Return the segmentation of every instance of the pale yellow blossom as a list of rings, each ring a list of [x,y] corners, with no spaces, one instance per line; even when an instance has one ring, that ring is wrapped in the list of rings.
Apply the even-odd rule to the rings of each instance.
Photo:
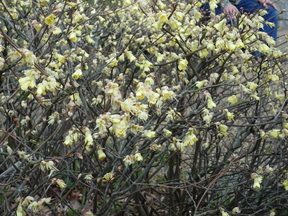
[[[51,14],[47,16],[44,20],[47,25],[51,25],[55,23],[57,21],[54,19],[58,18],[53,14]]]

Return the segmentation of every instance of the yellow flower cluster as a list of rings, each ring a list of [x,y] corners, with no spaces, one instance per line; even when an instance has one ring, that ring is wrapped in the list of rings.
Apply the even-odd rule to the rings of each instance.
[[[185,147],[194,145],[198,140],[198,139],[195,134],[196,132],[197,131],[193,128],[190,128],[186,135],[183,139],[184,140],[173,138],[171,143],[169,144],[169,148],[171,151],[175,151],[177,150],[181,152],[183,152],[185,151]]]
[[[34,197],[28,196],[24,198],[23,199],[23,200],[19,202],[16,212],[17,216],[22,215],[26,215],[26,214],[23,208],[23,207],[28,209],[26,210],[31,210],[32,212],[37,213],[43,210],[44,210],[45,206],[42,204],[50,204],[51,200],[51,198],[41,198],[40,200],[36,201]]]
[[[256,173],[252,173],[251,176],[253,180],[254,178],[254,181],[253,188],[258,189],[260,189],[261,188],[261,184],[263,180],[263,176],[260,175]]]
[[[140,161],[143,161],[143,159],[142,155],[138,152],[137,153],[130,155],[125,156],[125,159],[124,157],[123,161],[126,167],[127,166],[128,166]]]

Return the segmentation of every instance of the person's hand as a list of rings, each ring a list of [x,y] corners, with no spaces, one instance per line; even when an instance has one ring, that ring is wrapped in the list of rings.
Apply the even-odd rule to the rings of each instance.
[[[236,6],[235,6],[231,4],[227,5],[227,6],[223,8],[223,12],[226,14],[231,15],[232,17],[236,16],[234,15],[238,13],[239,15],[240,13]]]
[[[270,5],[276,10],[278,10],[277,6],[275,5],[277,4],[275,4],[269,0],[259,0],[259,4],[260,3],[267,9],[268,9],[270,8],[266,5]]]

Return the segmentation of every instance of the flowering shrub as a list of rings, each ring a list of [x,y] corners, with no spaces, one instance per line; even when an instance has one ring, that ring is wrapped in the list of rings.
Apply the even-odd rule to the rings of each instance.
[[[287,72],[280,61],[287,56],[278,49],[274,40],[265,33],[259,31],[265,21],[261,16],[264,12],[239,15],[235,23],[231,24],[224,14],[216,16],[212,11],[209,17],[203,15],[200,10],[201,2],[143,1],[63,1],[52,0],[20,1],[1,2],[1,74],[1,192],[1,215],[47,214],[54,215],[58,213],[96,215],[154,215],[241,214],[266,214],[270,212],[278,212],[283,215],[287,207],[287,138],[288,134],[287,93]],[[261,52],[262,58],[254,58],[255,52]],[[217,1],[210,1],[212,10]]]

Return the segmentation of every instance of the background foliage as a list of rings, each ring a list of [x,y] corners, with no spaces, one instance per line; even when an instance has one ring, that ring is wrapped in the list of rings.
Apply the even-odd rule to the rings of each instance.
[[[238,16],[236,22],[231,22],[225,15],[217,16],[212,12],[209,17],[200,12],[201,1],[178,2],[168,1],[59,1],[53,0],[1,1],[1,46],[0,69],[1,77],[0,122],[1,126],[0,181],[0,191],[1,215],[206,215],[275,215],[287,215],[288,163],[287,144],[288,129],[287,98],[287,72],[281,61],[287,57],[277,47],[273,39],[259,30],[265,21],[257,14]],[[255,58],[255,54],[260,51],[260,58]],[[212,9],[215,2],[210,0]]]

